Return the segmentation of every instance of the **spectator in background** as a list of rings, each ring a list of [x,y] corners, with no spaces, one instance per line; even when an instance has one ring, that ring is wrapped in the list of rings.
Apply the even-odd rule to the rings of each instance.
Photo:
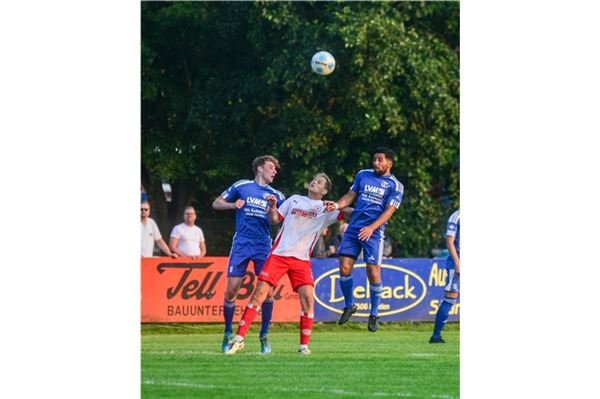
[[[177,258],[177,254],[172,253],[164,240],[163,240],[158,227],[154,220],[149,217],[150,213],[150,206],[148,202],[141,202],[141,257],[153,257],[154,246],[155,242],[161,250],[168,256],[171,256]]]
[[[206,248],[204,236],[202,231],[199,227],[195,225],[196,217],[196,213],[194,208],[189,206],[184,209],[184,222],[174,227],[171,233],[169,246],[172,252],[182,256],[192,257],[192,259],[197,259],[206,255]]]
[[[338,232],[332,239],[329,245],[329,249],[330,253],[329,257],[338,257],[338,252],[339,246],[342,240],[348,226],[348,223],[344,222],[340,222],[340,226]]]

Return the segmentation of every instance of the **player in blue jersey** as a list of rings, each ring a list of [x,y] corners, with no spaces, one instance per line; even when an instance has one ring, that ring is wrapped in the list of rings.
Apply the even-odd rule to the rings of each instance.
[[[442,338],[441,333],[449,317],[449,313],[459,296],[460,274],[460,210],[456,210],[450,217],[447,224],[446,241],[447,247],[449,251],[449,255],[446,261],[446,267],[448,279],[448,283],[445,288],[444,298],[440,304],[436,315],[433,333],[430,339],[429,343],[446,343]]]
[[[250,259],[253,263],[255,276],[259,275],[271,249],[271,243],[267,196],[274,195],[277,201],[277,206],[281,205],[285,199],[283,194],[269,186],[275,178],[279,164],[278,160],[270,155],[263,155],[254,159],[252,166],[255,176],[254,180],[239,180],[226,190],[213,202],[212,207],[217,210],[236,210],[236,231],[229,256],[229,261],[227,275],[227,286],[224,301],[224,309],[225,331],[221,349],[225,351],[228,345],[233,339],[233,319],[235,308],[235,301],[247,269]],[[262,306],[262,324],[260,332],[261,353],[271,353],[271,348],[268,336],[268,330],[272,314],[273,307],[272,290]]]
[[[352,271],[355,262],[362,249],[366,264],[371,296],[371,305],[368,323],[368,329],[373,332],[378,329],[378,307],[381,301],[382,284],[380,267],[382,259],[384,232],[387,222],[399,206],[403,195],[403,185],[390,173],[393,165],[394,152],[390,148],[380,147],[373,151],[373,169],[366,169],[358,172],[349,191],[336,202],[325,201],[328,210],[340,209],[350,205],[356,198],[357,201],[347,229],[339,248],[339,255],[340,287],[345,299],[345,307],[337,324],[345,324],[358,309],[353,302],[353,284]]]

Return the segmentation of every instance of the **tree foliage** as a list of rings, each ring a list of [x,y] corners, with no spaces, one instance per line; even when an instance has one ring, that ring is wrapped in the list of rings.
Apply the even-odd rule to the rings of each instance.
[[[152,193],[158,193],[160,182],[169,181],[174,187],[174,202],[166,206],[170,218],[176,218],[186,203],[193,203],[205,213],[210,212],[210,202],[236,179],[253,177],[250,165],[255,156],[268,153],[280,158],[282,168],[273,185],[288,195],[305,192],[305,184],[316,172],[325,171],[332,179],[334,186],[330,197],[336,199],[346,192],[357,170],[371,167],[371,150],[380,145],[390,146],[398,155],[392,171],[405,187],[403,203],[390,222],[386,231],[397,242],[400,256],[429,256],[431,248],[442,245],[445,221],[459,201],[459,2],[454,2],[142,2],[142,179]],[[337,64],[333,75],[322,77],[310,72],[310,58],[318,50],[327,50],[335,56]]]

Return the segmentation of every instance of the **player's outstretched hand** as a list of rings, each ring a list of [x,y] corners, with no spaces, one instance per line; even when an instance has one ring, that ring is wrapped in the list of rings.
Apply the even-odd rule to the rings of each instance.
[[[330,212],[335,210],[336,209],[337,209],[335,201],[325,200],[323,203],[325,207],[327,212]]]
[[[239,209],[240,208],[244,206],[245,202],[244,200],[240,199],[239,199],[235,201],[235,207]]]
[[[361,228],[358,235],[359,240],[364,241],[365,241],[369,240],[373,233],[373,229],[369,226],[368,226]]]

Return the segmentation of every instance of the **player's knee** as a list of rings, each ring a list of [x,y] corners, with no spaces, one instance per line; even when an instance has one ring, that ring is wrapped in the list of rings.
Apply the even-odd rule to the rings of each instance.
[[[339,267],[340,275],[348,276],[349,275],[352,273],[352,266],[348,265],[340,265]]]
[[[340,274],[345,275],[350,275],[352,272],[354,263],[354,259],[350,258],[346,256],[340,256],[340,261],[339,266]]]
[[[237,291],[227,289],[225,293],[225,299],[230,302],[234,301],[236,299],[237,295]]]

